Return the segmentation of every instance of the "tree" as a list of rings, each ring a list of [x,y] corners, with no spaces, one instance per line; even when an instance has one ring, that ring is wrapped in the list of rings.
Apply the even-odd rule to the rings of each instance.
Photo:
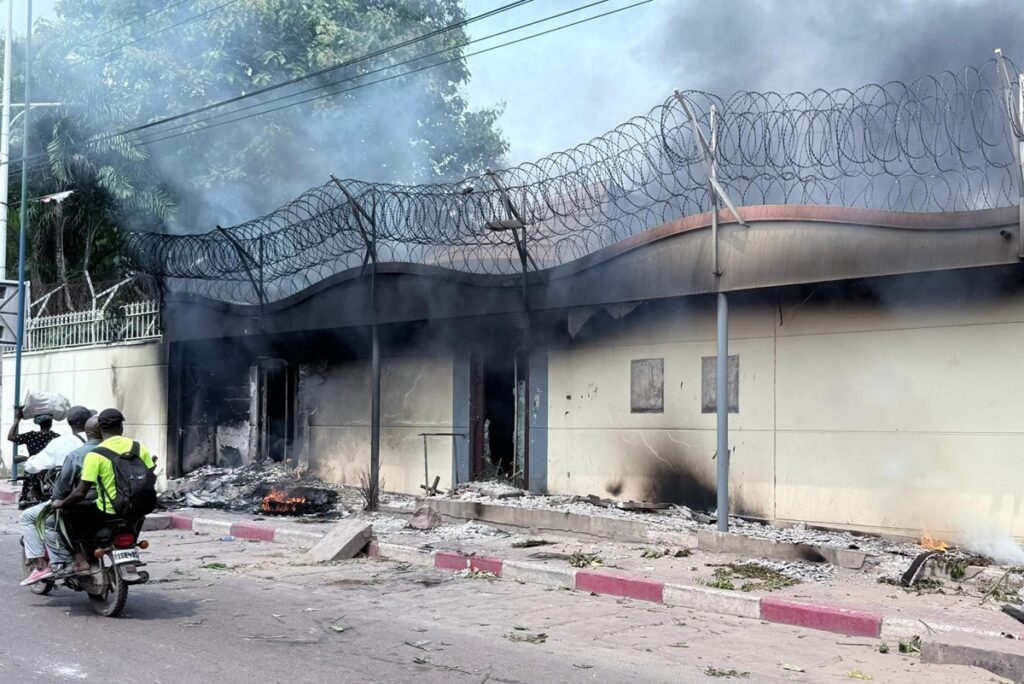
[[[462,0],[249,0],[225,4],[223,0],[194,0],[144,19],[154,8],[148,0],[63,0],[57,4],[58,19],[39,26],[47,62],[54,66],[55,89],[75,108],[104,114],[111,129],[189,110],[325,68],[466,18]],[[470,75],[462,59],[445,65],[268,114],[220,126],[214,121],[192,125],[207,130],[150,145],[152,169],[175,189],[182,210],[179,229],[196,231],[255,217],[333,174],[370,180],[419,182],[456,177],[481,170],[501,158],[508,148],[496,127],[498,109],[471,110],[461,92]],[[465,31],[454,30],[417,44],[268,95],[261,100],[374,71],[426,53],[451,49],[447,54],[414,64],[418,66],[461,57]],[[365,82],[364,78],[334,87],[337,91]],[[364,77],[373,80],[396,72],[382,72]],[[141,138],[162,137],[159,128]],[[166,135],[192,129],[164,130]]]

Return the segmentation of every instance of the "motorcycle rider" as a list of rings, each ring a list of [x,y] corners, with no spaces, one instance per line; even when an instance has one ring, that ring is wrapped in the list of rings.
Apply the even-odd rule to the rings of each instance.
[[[73,452],[83,449],[83,443],[90,444],[79,434],[84,431],[89,436],[89,421],[92,420],[96,439],[94,443],[99,444],[98,433],[95,429],[96,422],[93,418],[95,412],[81,406],[75,406],[69,410],[67,420],[73,434],[52,440],[43,451],[31,457],[26,463],[26,470],[37,459],[35,465],[41,467],[46,464],[46,470],[63,463],[63,468],[54,487],[52,495],[54,499],[64,498],[72,489],[80,467],[81,459],[79,459],[77,469],[71,465]],[[37,528],[38,517],[50,502],[45,501],[28,508],[21,513],[19,520],[22,530],[23,545],[27,560],[35,565],[35,570],[23,584],[29,584],[50,578],[53,574],[44,557],[43,547],[44,543]],[[46,523],[48,535],[53,527],[52,517]],[[63,480],[65,484],[63,490],[57,485]],[[51,564],[55,558],[51,550]]]
[[[52,502],[52,507],[62,512],[64,519],[74,536],[80,537],[82,531],[100,526],[116,518],[113,502],[117,495],[114,467],[109,459],[93,450],[84,455],[79,483],[67,497]],[[126,454],[132,449],[133,440],[123,435],[125,418],[118,409],[108,408],[99,413],[96,420],[103,440],[99,446],[119,454]],[[89,571],[88,561],[80,551],[76,549],[73,573]],[[138,457],[150,470],[155,470],[155,464],[149,450],[140,443]],[[95,486],[97,498],[94,503],[79,505]]]

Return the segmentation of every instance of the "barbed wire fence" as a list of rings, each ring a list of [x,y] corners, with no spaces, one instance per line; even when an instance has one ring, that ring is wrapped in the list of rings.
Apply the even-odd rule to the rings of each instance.
[[[367,255],[366,222],[374,226],[377,263],[414,263],[479,274],[514,274],[522,269],[513,233],[489,230],[487,225],[509,219],[509,202],[526,227],[530,256],[539,270],[567,263],[656,226],[711,209],[706,161],[684,105],[676,97],[584,144],[533,162],[450,183],[408,186],[348,180],[326,182],[267,215],[241,224],[194,235],[128,233],[128,261],[135,270],[173,281],[180,289],[223,301],[252,304],[283,299],[337,273],[361,268]],[[702,130],[709,130],[711,107],[715,109],[717,179],[738,206],[777,204],[833,205],[910,212],[947,212],[1017,205],[1020,191],[1003,82],[993,59],[983,67],[925,77],[909,83],[894,82],[804,93],[740,92],[726,98],[697,90],[682,93]],[[1019,82],[1021,71],[1012,65],[1011,76]]]

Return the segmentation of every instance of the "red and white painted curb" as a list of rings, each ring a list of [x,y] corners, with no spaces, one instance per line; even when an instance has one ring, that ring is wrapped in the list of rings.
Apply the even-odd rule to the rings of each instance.
[[[922,622],[902,617],[888,618],[879,613],[829,605],[811,604],[691,585],[681,585],[609,571],[553,566],[535,562],[508,560],[447,550],[430,551],[374,540],[366,548],[370,557],[454,571],[473,570],[492,573],[496,577],[527,583],[556,586],[598,594],[621,597],[688,609],[869,638],[909,638],[920,632]],[[248,523],[234,523],[224,520],[197,518],[178,513],[151,515],[146,528],[188,530],[198,533],[310,546],[320,539],[322,533],[298,531]],[[931,631],[1006,638],[1007,634],[948,624],[927,623]]]

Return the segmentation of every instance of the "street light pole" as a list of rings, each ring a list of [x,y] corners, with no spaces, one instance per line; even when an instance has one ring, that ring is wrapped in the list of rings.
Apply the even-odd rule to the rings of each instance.
[[[21,186],[19,218],[18,302],[18,313],[15,366],[15,377],[14,400],[16,404],[19,400],[21,389],[22,352],[24,343],[26,298],[25,269],[27,229],[28,216],[27,212],[28,198],[28,173],[30,106],[31,41],[32,33],[32,0],[27,0],[27,22],[24,95],[23,129],[21,177]],[[17,466],[16,461],[18,444],[13,446],[11,469],[12,480],[17,480]],[[7,175],[6,167],[1,175]],[[8,0],[9,6],[13,1]]]

